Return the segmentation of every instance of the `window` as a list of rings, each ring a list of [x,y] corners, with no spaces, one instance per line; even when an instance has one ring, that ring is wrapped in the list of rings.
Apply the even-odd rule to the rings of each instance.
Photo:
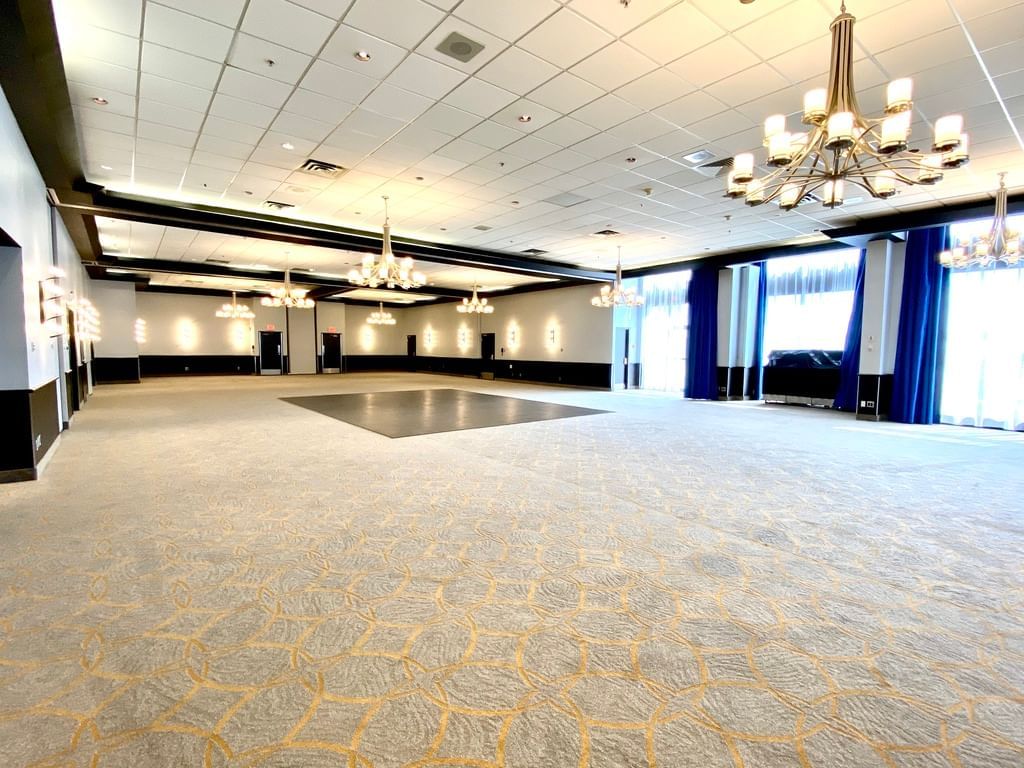
[[[644,277],[639,288],[645,302],[640,311],[641,341],[641,388],[669,392],[681,392],[685,384],[687,337],[689,318],[687,291],[692,271],[686,270],[666,274]]]
[[[1024,431],[1024,279],[1024,269],[1020,265],[1010,268],[1003,266],[952,271],[949,283],[949,298],[940,410],[940,420],[945,423]],[[983,220],[953,226],[950,233],[954,241],[970,240],[974,236],[987,234],[992,221]],[[1024,216],[1010,218],[1009,226],[1018,232],[1024,227]]]
[[[860,254],[856,248],[767,260],[767,293],[764,335],[764,363],[768,362],[771,351],[813,349],[842,351],[853,306],[856,277]]]

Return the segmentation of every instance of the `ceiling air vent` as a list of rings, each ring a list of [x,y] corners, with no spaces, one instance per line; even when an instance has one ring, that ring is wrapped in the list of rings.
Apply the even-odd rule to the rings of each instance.
[[[271,200],[267,200],[262,204],[266,207],[275,210],[285,210],[290,209],[296,207],[292,204],[275,201]]]
[[[705,149],[700,149],[683,156],[684,161],[692,165],[698,165],[706,163],[714,157],[713,153]]]
[[[619,235],[621,233],[617,231],[609,229],[606,229],[593,233],[594,236],[603,237],[610,237]]]
[[[481,231],[488,231],[492,229],[492,227],[487,225],[478,225],[474,227],[473,228],[473,229]]]
[[[589,199],[569,192],[565,192],[558,195],[553,196],[542,201],[548,203],[564,207],[569,207],[586,201]]]
[[[536,248],[530,248],[521,252],[524,254],[532,256],[539,256],[548,253],[548,251]]]
[[[461,62],[465,63],[470,61],[484,49],[484,45],[464,36],[457,32],[451,32],[436,48],[436,50]]]
[[[728,174],[733,165],[733,157],[718,160],[701,165],[694,169],[701,174],[709,177],[718,178],[725,176]]]
[[[320,161],[309,157],[298,170],[333,179],[346,170],[340,166],[324,161]]]

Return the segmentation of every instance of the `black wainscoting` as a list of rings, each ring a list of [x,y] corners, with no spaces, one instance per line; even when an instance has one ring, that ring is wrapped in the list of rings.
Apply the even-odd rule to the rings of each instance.
[[[0,481],[5,482],[35,479],[35,467],[30,400],[30,392],[26,390],[0,390],[0,411],[3,415],[5,427],[0,433]]]
[[[354,372],[407,371],[409,367],[407,355],[353,355],[343,357],[343,369],[347,372]]]
[[[94,358],[93,363],[93,375],[95,384],[124,383],[136,383],[140,381],[140,370],[139,357],[127,357],[125,358]]]
[[[140,373],[143,378],[149,377],[185,375],[251,375],[256,371],[254,357],[247,355],[232,356],[228,355],[196,355],[192,356],[168,355],[144,355],[139,358]]]
[[[609,389],[611,380],[611,365],[607,363],[588,363],[545,361],[511,361],[503,359],[488,362],[478,358],[416,356],[412,366],[408,355],[353,355],[344,357],[344,368],[346,372],[407,371],[411,369],[416,371],[478,377],[486,364],[489,370],[492,365],[496,378],[604,389]]]
[[[57,381],[53,380],[31,392],[29,396],[29,401],[31,413],[33,442],[38,438],[40,444],[35,449],[35,463],[42,459],[59,435],[61,426],[59,418],[59,390]]]
[[[77,373],[79,400],[79,407],[89,399],[89,362],[81,364],[78,368]]]
[[[727,396],[729,400],[740,400],[744,399],[745,389],[745,377],[746,369],[743,367],[733,366],[728,369],[728,389]]]
[[[858,400],[856,414],[858,419],[879,421],[888,416],[891,403],[892,393],[893,374],[876,375],[872,374],[861,374],[858,378]]]
[[[718,400],[725,400],[728,398],[729,390],[729,376],[730,368],[726,366],[718,366],[716,378],[718,391]]]

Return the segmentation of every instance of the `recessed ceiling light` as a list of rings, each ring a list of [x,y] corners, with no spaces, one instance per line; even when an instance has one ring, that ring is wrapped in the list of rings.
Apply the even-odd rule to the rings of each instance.
[[[417,176],[414,178],[418,181],[424,181],[424,177],[422,176]]]
[[[100,97],[95,97],[91,100],[98,105],[105,106],[109,104],[109,102],[106,98]]]
[[[520,203],[521,202],[517,200],[513,200],[509,202],[512,204],[510,205],[519,205]]]
[[[111,166],[103,164],[105,165],[100,165],[101,169],[108,171],[113,170]]]
[[[372,55],[368,51],[364,50],[360,50],[354,53],[354,58],[362,62],[366,62],[372,59]]]
[[[280,145],[286,150],[294,150],[295,148],[293,144],[289,142],[285,142]]]
[[[637,159],[636,157],[627,157],[626,159],[626,163],[631,164],[636,163]]]
[[[523,114],[518,117],[518,121],[522,123],[528,123],[532,121],[532,116],[528,114]]]

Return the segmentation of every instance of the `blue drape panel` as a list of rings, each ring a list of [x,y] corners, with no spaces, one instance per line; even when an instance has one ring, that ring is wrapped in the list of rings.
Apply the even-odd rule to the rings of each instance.
[[[694,269],[688,288],[689,324],[687,343],[687,375],[684,393],[687,398],[712,400],[717,399],[717,329],[718,297],[718,267],[704,265]]]
[[[948,302],[948,270],[940,265],[937,255],[949,246],[949,228],[944,226],[910,231],[907,242],[901,308],[898,332],[890,419],[899,423],[930,424],[939,422],[940,387],[945,331],[945,309]]]
[[[854,300],[844,346],[840,371],[840,385],[833,403],[835,408],[845,411],[857,411],[857,404],[859,369],[863,320],[866,262],[866,250],[862,250],[858,265],[854,291]]]
[[[754,335],[753,368],[752,374],[754,378],[752,390],[752,399],[760,400],[763,393],[763,373],[764,339],[767,298],[767,289],[768,283],[766,262],[763,261],[757,264],[759,268],[758,290],[757,295]]]

